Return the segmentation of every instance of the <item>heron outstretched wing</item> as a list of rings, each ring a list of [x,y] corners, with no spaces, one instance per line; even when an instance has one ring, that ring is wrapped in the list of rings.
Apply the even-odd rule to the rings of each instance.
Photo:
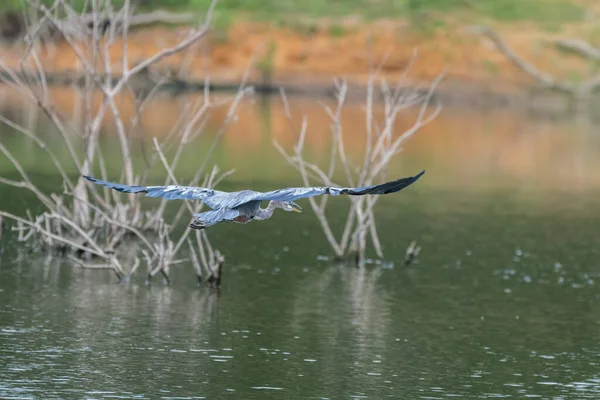
[[[270,200],[285,201],[293,201],[304,198],[326,194],[333,195],[353,195],[357,196],[371,194],[385,194],[397,192],[418,180],[425,172],[423,169],[419,174],[380,184],[354,188],[320,187],[305,187],[287,188],[266,192],[259,192],[248,190],[239,192],[231,193],[222,192],[214,195],[210,200],[219,207],[234,208],[251,201],[266,201]]]
[[[173,185],[165,186],[139,186],[127,185],[100,180],[89,176],[83,176],[90,181],[124,193],[145,193],[147,197],[161,197],[170,200],[178,199],[183,200],[203,200],[210,208],[220,208],[218,204],[214,204],[211,200],[213,196],[227,193],[211,189],[198,187]]]
[[[160,197],[171,200],[175,199],[188,200],[202,200],[211,208],[216,210],[224,208],[233,209],[249,202],[270,200],[285,201],[293,201],[304,198],[326,194],[333,195],[349,195],[386,194],[396,192],[410,185],[419,179],[426,172],[422,170],[419,174],[380,184],[355,188],[319,187],[305,187],[287,188],[266,192],[260,192],[249,190],[245,190],[237,192],[224,192],[206,188],[174,185],[164,186],[133,186],[104,181],[88,176],[83,177],[93,182],[124,193],[146,193],[146,197]]]

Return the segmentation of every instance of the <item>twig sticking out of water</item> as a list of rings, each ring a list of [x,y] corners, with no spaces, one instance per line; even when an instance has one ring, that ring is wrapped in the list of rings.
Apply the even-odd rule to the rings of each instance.
[[[208,280],[209,283],[213,283],[218,288],[220,287],[222,278],[222,269],[224,261],[223,255],[217,250],[213,259],[211,263],[211,267],[212,273],[209,277]]]
[[[224,258],[218,250],[214,250],[205,231],[195,231],[197,248],[199,252],[201,262],[205,268],[210,271],[209,280],[211,284],[211,277],[216,276],[215,280],[219,287],[221,278],[221,269]],[[158,141],[155,137],[153,140],[155,148],[173,184],[178,185],[177,180],[170,165],[169,165]],[[219,183],[225,177],[234,172],[232,170],[220,175],[218,168],[214,167],[211,173],[204,182],[203,187],[212,187]],[[190,214],[199,214],[204,204],[203,202],[198,202],[194,204],[186,200],[183,205],[188,209]],[[187,229],[182,236],[176,246],[177,250],[187,238],[191,230]],[[194,268],[199,282],[202,280],[202,275],[196,258]],[[194,259],[196,257],[196,253],[188,239],[188,245]],[[213,266],[218,264],[218,273],[215,274]]]
[[[200,257],[197,256],[196,249],[192,244],[191,240],[188,239],[188,244],[192,262],[195,270],[198,286],[205,282],[216,287],[220,287],[222,276],[222,270],[225,259],[218,249],[213,251],[209,243],[204,247],[199,250],[206,249],[212,254],[208,259],[205,254]],[[204,278],[203,271],[206,271],[206,279]],[[206,232],[199,232],[197,233],[201,235]],[[202,264],[197,260],[202,260]]]
[[[108,263],[94,263],[86,262],[78,258],[72,256],[68,256],[68,259],[72,261],[75,265],[81,268],[88,269],[107,269],[113,271],[116,275],[120,282],[124,277],[120,269],[116,268],[115,266]]]
[[[372,68],[367,89],[365,109],[365,143],[363,155],[350,154],[346,147],[343,133],[342,112],[348,90],[348,86],[345,80],[334,80],[334,84],[337,103],[333,109],[324,104],[324,108],[331,120],[331,147],[328,165],[322,167],[308,160],[303,151],[308,129],[308,119],[303,116],[300,131],[295,130],[289,105],[285,92],[281,89],[281,96],[289,126],[298,140],[290,152],[276,142],[273,143],[287,162],[296,168],[305,186],[342,186],[355,187],[366,186],[385,181],[390,162],[402,151],[402,146],[421,128],[437,117],[441,110],[441,104],[432,104],[434,92],[444,74],[440,74],[432,83],[428,91],[424,95],[413,89],[406,89],[406,77],[416,57],[415,51],[402,80],[393,87],[384,79],[377,80],[381,66]],[[350,197],[351,203],[341,235],[336,235],[326,215],[328,196],[322,196],[320,200],[309,198],[309,202],[335,255],[336,259],[353,261],[360,266],[364,264],[368,238],[370,238],[375,253],[380,259],[384,258],[373,210],[379,196]],[[416,117],[405,131],[398,133],[396,126],[400,119],[414,118],[404,114],[403,110],[415,107],[418,111]],[[378,83],[383,99],[384,117],[378,121],[374,111],[374,94]],[[341,166],[342,185],[335,183],[336,171],[337,166]]]
[[[422,247],[418,246],[417,247],[417,243],[414,239],[409,245],[405,253],[404,264],[405,266],[409,266],[418,256]]]

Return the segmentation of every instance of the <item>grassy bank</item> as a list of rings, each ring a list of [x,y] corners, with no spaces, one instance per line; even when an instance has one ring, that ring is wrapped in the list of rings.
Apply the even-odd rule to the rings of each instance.
[[[224,85],[240,80],[256,51],[255,67],[250,71],[250,79],[300,86],[308,84],[319,86],[330,85],[332,76],[343,76],[358,84],[365,84],[372,60],[385,60],[380,73],[388,80],[402,79],[406,66],[412,64],[411,77],[415,83],[429,82],[447,67],[445,82],[464,82],[493,91],[512,92],[539,85],[531,76],[516,67],[494,46],[465,27],[478,24],[489,25],[502,37],[514,52],[530,62],[539,70],[561,81],[577,84],[587,81],[598,74],[599,63],[560,49],[553,42],[558,39],[574,38],[586,41],[592,46],[600,47],[600,2],[596,0],[274,0],[219,0],[215,11],[209,56],[213,79]],[[134,58],[146,58],[179,39],[177,30],[162,26],[149,26],[131,32],[128,46]],[[147,10],[159,8],[204,14],[212,0],[131,0]],[[70,48],[63,43],[58,46],[59,56],[44,61],[45,68],[54,73],[69,74],[77,69],[77,61]],[[190,80],[203,81],[207,72],[202,56],[193,58],[185,74]],[[172,56],[162,66],[176,72],[183,61]],[[18,66],[21,54],[5,48],[5,57]],[[20,0],[2,2],[0,8],[17,7]],[[413,50],[419,48],[418,60],[411,64]],[[82,8],[85,0],[70,0],[77,7]],[[124,1],[112,1],[116,9]],[[114,57],[120,57],[116,49]]]
[[[527,20],[545,22],[564,22],[584,19],[586,1],[568,0],[306,0],[302,1],[292,0],[219,0],[216,8],[222,13],[226,13],[232,16],[247,16],[259,18],[274,18],[294,16],[303,16],[316,18],[325,17],[341,17],[353,15],[367,19],[380,18],[422,18],[426,16],[439,16],[451,14],[465,18],[489,18],[505,21],[518,21]],[[147,9],[163,8],[201,12],[206,11],[212,0],[139,0],[131,2]],[[0,10],[19,10],[22,4],[21,0],[8,0],[0,3]],[[80,9],[90,1],[80,0],[72,0],[73,7]],[[115,7],[123,4],[123,0],[112,1]],[[53,0],[43,0],[42,3],[51,4]]]
[[[227,32],[236,23],[246,21],[269,23],[281,28],[290,28],[301,34],[312,34],[325,24],[333,37],[344,36],[348,29],[354,29],[357,23],[369,24],[377,20],[402,21],[409,29],[418,34],[429,35],[433,32],[445,29],[452,29],[458,25],[500,23],[534,23],[538,29],[548,32],[558,32],[567,24],[586,20],[590,10],[600,12],[600,4],[595,0],[302,0],[218,0],[213,19],[213,26],[219,35],[227,39]],[[213,0],[131,0],[131,4],[147,11],[157,9],[204,14]],[[0,3],[0,13],[8,11],[18,11],[22,6],[22,0],[8,0]],[[91,4],[89,0],[72,0],[68,2],[78,11]],[[121,7],[125,0],[112,0],[115,8]],[[53,4],[54,0],[41,0],[41,3]]]
[[[468,17],[486,17],[502,20],[572,21],[583,18],[585,9],[569,0],[377,0],[339,0],[335,1],[321,0],[307,0],[303,1],[289,0],[220,0],[217,7],[223,11],[232,12],[251,13],[258,16],[277,16],[304,15],[312,17],[338,17],[350,15],[359,15],[365,18],[402,18],[421,17],[425,14],[448,13],[453,13]],[[155,1],[150,3],[169,5],[173,7],[193,9],[205,9],[210,4],[210,0],[172,0],[167,2]]]

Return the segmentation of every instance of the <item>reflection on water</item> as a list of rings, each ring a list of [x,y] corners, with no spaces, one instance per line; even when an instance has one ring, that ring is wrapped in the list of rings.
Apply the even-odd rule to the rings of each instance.
[[[598,370],[598,294],[576,265],[583,248],[574,249],[576,260],[563,266],[580,285],[561,284],[542,273],[540,278],[511,280],[498,276],[498,266],[510,265],[514,270],[546,269],[547,261],[540,246],[517,261],[508,250],[503,257],[490,257],[475,245],[470,255],[458,251],[465,243],[453,241],[454,250],[430,251],[414,269],[356,269],[322,263],[298,264],[289,259],[279,264],[254,255],[245,266],[228,266],[227,281],[220,294],[210,290],[197,290],[188,278],[191,270],[176,270],[173,287],[113,284],[110,276],[53,264],[49,275],[43,276],[35,258],[6,266],[2,263],[0,291],[0,356],[4,364],[0,397],[172,398],[263,398],[273,391],[281,391],[286,398],[445,398],[451,396],[484,398],[554,396],[596,398],[600,389]],[[435,236],[438,241],[451,240],[451,233]],[[459,257],[462,261],[447,263]]]
[[[536,398],[598,398],[600,390],[598,329],[600,324],[598,208],[595,194],[599,188],[598,141],[592,129],[564,121],[531,120],[522,115],[495,112],[479,116],[448,108],[440,118],[409,142],[395,169],[399,174],[423,167],[428,170],[425,180],[396,196],[381,199],[377,212],[383,247],[390,263],[358,269],[332,265],[321,231],[311,214],[282,213],[263,223],[216,226],[212,231],[213,242],[226,253],[227,260],[222,291],[196,288],[190,266],[184,263],[174,268],[172,286],[143,286],[143,276],[128,285],[115,285],[111,273],[76,269],[18,248],[7,230],[0,254],[0,398],[310,398]],[[224,168],[236,167],[239,171],[225,186],[234,190],[247,185],[275,187],[298,181],[292,170],[283,166],[272,147],[271,138],[292,145],[278,101],[243,104],[239,122],[227,132],[214,161]],[[311,130],[308,151],[317,159],[326,153],[327,116],[307,99],[293,100],[294,114],[309,114]],[[36,148],[5,130],[2,141],[15,153],[21,153],[32,176],[54,182]],[[348,140],[355,155],[361,148],[363,118],[358,104],[344,115]],[[19,213],[27,200],[18,189],[2,187],[2,206]],[[412,239],[423,247],[417,263],[405,268],[401,262],[405,248]],[[190,154],[182,164],[181,175],[197,167],[198,154]],[[158,136],[167,125],[145,124],[148,135]],[[156,123],[167,121],[173,113],[165,111]],[[160,105],[175,108],[181,98]],[[200,152],[210,133],[196,145]],[[64,99],[64,113],[73,105]],[[108,134],[104,146],[113,146]],[[330,215],[334,222],[343,211]]]
[[[597,123],[581,118],[564,119],[536,118],[525,112],[521,113],[506,108],[476,112],[463,108],[446,106],[438,117],[407,142],[403,154],[393,166],[393,172],[402,176],[425,168],[430,172],[424,185],[433,184],[439,187],[462,188],[470,190],[497,188],[503,185],[524,192],[532,190],[565,190],[586,191],[600,188],[600,140]],[[250,183],[257,180],[299,180],[294,171],[288,167],[273,147],[274,139],[289,150],[297,140],[285,116],[283,104],[279,97],[249,98],[239,105],[237,121],[227,129],[213,161],[223,169],[237,169],[233,179]],[[151,138],[167,136],[182,113],[202,106],[203,94],[187,94],[175,97],[163,92],[147,105],[140,119],[141,128],[130,133],[143,138],[132,146],[133,156],[141,160],[142,148],[152,152]],[[320,100],[299,97],[289,99],[293,115],[292,127],[299,131],[303,115],[309,117],[305,153],[316,162],[327,162],[330,142],[330,120]],[[364,103],[349,101],[341,115],[345,143],[351,157],[359,157],[364,149],[365,131]],[[16,119],[25,121],[25,125],[43,135],[51,135],[38,110],[5,87],[0,87],[0,110]],[[189,145],[181,163],[191,170],[198,166],[228,111],[228,105],[213,108],[208,118],[205,131],[197,142]],[[82,95],[68,88],[55,88],[49,93],[61,114],[72,120],[75,132],[83,119]],[[122,120],[129,121],[134,115],[136,109],[131,97],[122,97],[119,101]],[[401,132],[415,121],[417,110],[404,110],[399,115],[396,131]],[[13,147],[23,149],[26,164],[43,162],[32,151],[25,152],[25,145],[30,150],[34,149],[32,142],[20,142]],[[107,141],[105,147],[119,155],[116,141]],[[383,107],[375,107],[376,118],[382,118]],[[116,163],[111,167],[115,174],[120,170]],[[215,100],[223,100],[226,95],[215,95]],[[105,120],[110,128],[111,120],[108,115]],[[115,132],[108,127],[106,134]]]

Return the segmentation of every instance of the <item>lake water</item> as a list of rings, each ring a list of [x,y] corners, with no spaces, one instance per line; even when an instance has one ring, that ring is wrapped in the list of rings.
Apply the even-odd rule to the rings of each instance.
[[[221,291],[196,286],[190,265],[182,264],[173,269],[172,286],[145,286],[141,275],[128,284],[116,284],[111,273],[76,269],[62,261],[24,252],[5,228],[0,252],[0,398],[329,399],[404,399],[495,398],[595,399],[600,397],[600,251],[598,195],[600,191],[600,139],[598,127],[575,119],[546,119],[507,110],[468,111],[446,108],[441,116],[407,144],[391,172],[400,177],[428,169],[424,178],[407,190],[382,199],[376,214],[388,265],[369,264],[363,269],[336,265],[326,258],[332,255],[312,214],[277,213],[272,220],[244,225],[225,224],[211,228],[211,239],[227,256]],[[213,160],[224,169],[235,168],[237,172],[223,184],[225,189],[266,188],[301,184],[294,171],[284,163],[271,145],[274,138],[287,145],[293,143],[277,99],[242,104],[238,123],[226,132]],[[34,146],[5,129],[1,141],[22,159],[26,168],[44,188],[56,190],[56,179]],[[309,116],[308,152],[318,160],[327,153],[327,119],[312,99],[292,100],[294,114]],[[166,99],[145,123],[148,137],[164,134],[173,113],[167,110],[190,99]],[[349,146],[359,152],[362,134],[360,105],[351,105],[344,116]],[[24,206],[36,208],[30,197],[19,190],[2,186],[0,205],[9,211],[24,214]],[[206,148],[201,142],[184,157],[181,175],[192,174]],[[405,268],[401,260],[411,239],[423,246],[417,262]],[[1,104],[21,119],[32,118],[11,101]],[[4,159],[0,163],[3,176],[15,177]],[[116,156],[109,166],[115,177],[120,163]],[[114,141],[108,133],[103,144],[110,149]],[[64,95],[64,113],[70,110],[69,96]]]

